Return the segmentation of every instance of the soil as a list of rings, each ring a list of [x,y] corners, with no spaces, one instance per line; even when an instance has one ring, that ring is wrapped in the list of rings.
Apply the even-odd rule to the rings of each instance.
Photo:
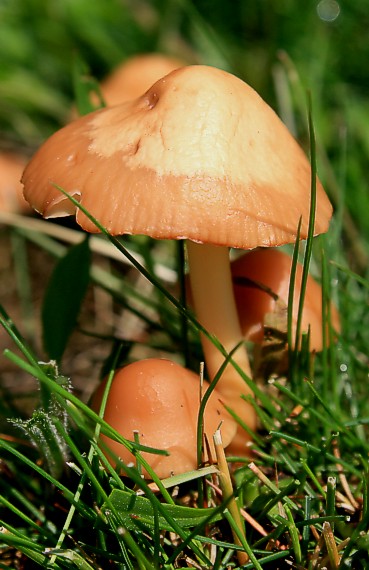
[[[0,303],[28,344],[34,351],[40,361],[48,360],[43,350],[40,317],[43,299],[48,282],[56,262],[51,255],[16,235],[15,231],[0,227]],[[87,401],[100,380],[102,366],[111,351],[112,343],[93,336],[92,334],[109,336],[119,334],[119,322],[122,316],[122,309],[112,305],[111,297],[99,288],[91,285],[83,305],[79,321],[80,330],[74,331],[63,356],[61,373],[71,377],[74,391],[83,401]],[[13,403],[22,415],[31,413],[38,398],[38,383],[32,377],[10,361],[4,354],[5,348],[21,354],[4,328],[0,326],[0,388],[5,398],[11,397]],[[29,283],[22,282],[22,276],[17,275],[17,256],[20,252],[26,261],[26,279]],[[100,258],[99,263],[103,264],[105,260]],[[87,330],[91,334],[87,335],[82,332]]]
[[[113,301],[111,296],[99,287],[91,284],[89,288],[80,313],[77,330],[72,334],[62,360],[60,373],[71,378],[74,393],[87,402],[101,379],[103,366],[113,347],[113,339],[129,340],[135,343],[129,354],[130,358],[135,359],[153,356],[169,356],[167,352],[150,348],[146,342],[152,331],[147,329],[147,325],[119,304]],[[26,239],[15,229],[0,223],[0,304],[3,308],[40,361],[47,361],[47,357],[43,349],[41,325],[41,311],[44,295],[51,275],[56,263],[56,259],[39,246]],[[10,361],[4,354],[4,350],[9,349],[21,355],[14,342],[4,328],[0,325],[0,389],[3,401],[7,400],[22,415],[30,415],[38,401],[38,381]],[[93,264],[101,269],[111,271],[129,281],[142,295],[150,295],[150,284],[135,270],[117,261],[108,260],[104,255],[93,254]],[[62,222],[62,224],[71,224],[74,230],[81,230],[72,222]],[[0,404],[0,415],[6,414],[6,406],[3,412]],[[154,320],[158,317],[150,313],[150,318]]]

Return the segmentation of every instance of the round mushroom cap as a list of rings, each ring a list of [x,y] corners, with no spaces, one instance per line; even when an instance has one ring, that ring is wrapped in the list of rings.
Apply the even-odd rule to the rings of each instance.
[[[113,106],[135,98],[139,97],[159,79],[163,77],[172,71],[184,65],[179,59],[158,53],[147,53],[138,55],[130,58],[113,70],[111,74],[106,77],[101,84],[101,92],[105,101],[108,106]]]
[[[59,186],[79,201],[111,234],[144,234],[163,239],[185,238],[200,242],[244,248],[277,245],[295,240],[298,223],[302,217],[301,239],[307,236],[310,204],[311,171],[310,164],[301,148],[275,113],[250,86],[231,74],[216,68],[198,65],[177,69],[155,83],[143,96],[121,105],[96,111],[77,120],[57,132],[42,145],[25,170],[23,178],[25,197],[33,207],[47,217],[74,214],[76,208],[54,185]],[[327,231],[332,211],[331,205],[321,185],[317,179],[317,212],[315,222],[315,234]],[[97,231],[95,225],[80,209],[76,212],[77,222],[88,231]]]
[[[150,358],[127,365],[116,372],[108,396],[104,419],[123,436],[133,442],[134,432],[138,432],[139,442],[144,445],[168,451],[168,456],[142,452],[142,455],[161,478],[186,472],[197,468],[197,447],[196,438],[198,415],[200,400],[200,380],[196,374],[169,360]],[[213,434],[221,423],[223,443],[226,448],[235,434],[236,425],[226,412],[215,390],[206,404],[204,418],[204,432],[213,451]],[[103,435],[100,439],[108,445],[109,449],[126,463],[136,462],[134,456],[121,444]],[[106,382],[99,386],[92,399],[92,408],[98,412]]]
[[[234,282],[234,293],[242,332],[245,338],[256,343],[261,343],[264,338],[264,328],[268,321],[269,326],[277,331],[287,334],[287,310],[292,262],[290,256],[278,249],[266,249],[260,248],[246,253],[231,263],[231,269]],[[323,330],[322,295],[321,286],[314,280],[312,276],[308,276],[302,315],[301,332],[307,332],[310,326],[310,350],[321,351],[323,347]],[[295,338],[303,268],[302,264],[297,263],[293,301],[293,307],[292,338]],[[334,330],[340,331],[340,320],[336,307],[331,302],[331,323]]]

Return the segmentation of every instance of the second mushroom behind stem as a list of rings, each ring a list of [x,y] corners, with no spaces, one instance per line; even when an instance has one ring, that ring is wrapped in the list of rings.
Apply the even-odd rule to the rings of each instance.
[[[288,369],[288,305],[291,310],[291,348],[295,348],[303,279],[303,265],[298,261],[294,269],[293,294],[289,300],[293,262],[291,256],[279,248],[257,248],[233,260],[231,265],[234,293],[243,337],[254,344],[253,375],[264,379],[272,374],[285,375]],[[309,333],[309,351],[313,353],[320,352],[340,331],[340,320],[338,311],[333,301],[323,303],[323,291],[321,285],[308,273],[305,288],[301,316],[298,347],[301,348],[302,335]]]

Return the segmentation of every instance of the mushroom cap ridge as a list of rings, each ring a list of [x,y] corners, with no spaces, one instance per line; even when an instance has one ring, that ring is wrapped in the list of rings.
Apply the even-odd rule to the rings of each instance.
[[[44,143],[26,168],[23,178],[25,196],[32,206],[46,217],[73,214],[76,208],[53,185],[60,186],[79,201],[112,234],[146,234],[156,238],[185,238],[200,242],[244,248],[275,245],[294,241],[299,220],[302,216],[301,238],[306,238],[309,218],[311,175],[310,164],[301,148],[275,113],[252,88],[236,77],[219,69],[200,65],[180,68],[156,82],[144,95],[130,102],[94,112],[71,123],[57,132]],[[317,179],[317,212],[314,230],[316,234],[327,231],[332,211],[331,205],[321,185]],[[96,227],[79,209],[76,214],[77,221],[86,231],[97,232]]]

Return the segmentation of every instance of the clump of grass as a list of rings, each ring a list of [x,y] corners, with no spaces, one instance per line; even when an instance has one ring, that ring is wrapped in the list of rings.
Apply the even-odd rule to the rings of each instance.
[[[288,376],[268,376],[263,387],[255,386],[256,399],[252,401],[261,425],[250,446],[250,458],[227,458],[233,484],[222,485],[216,464],[161,482],[143,460],[139,441],[127,442],[86,405],[87,400],[76,396],[74,367],[68,359],[74,338],[84,339],[84,349],[93,338],[107,349],[98,361],[101,373],[94,376],[112,375],[121,364],[146,354],[170,355],[197,369],[202,357],[198,337],[200,326],[179,300],[169,276],[176,274],[173,247],[144,238],[111,239],[114,257],[129,259],[136,269],[115,265],[100,248],[107,246],[106,239],[91,238],[69,248],[64,244],[82,235],[74,229],[64,228],[34,231],[30,225],[13,220],[13,230],[26,246],[39,249],[55,268],[43,304],[43,343],[32,329],[32,258],[18,257],[17,274],[31,277],[20,291],[28,327],[13,322],[11,311],[1,305],[0,322],[8,337],[5,357],[21,375],[35,378],[39,387],[38,398],[30,414],[22,412],[9,389],[1,386],[2,433],[0,439],[0,568],[146,568],[233,568],[366,569],[369,548],[368,437],[368,282],[366,241],[365,198],[359,199],[365,185],[366,135],[362,127],[366,113],[360,105],[348,105],[339,87],[314,102],[314,116],[320,143],[315,157],[314,137],[310,137],[313,171],[318,161],[337,210],[328,236],[314,240],[311,234],[305,248],[295,247],[295,263],[302,252],[305,262],[305,276],[310,267],[322,280],[324,319],[329,324],[329,300],[336,299],[342,321],[342,331],[337,339],[329,327],[322,353],[310,355],[308,335],[302,335],[302,351],[290,350]],[[265,71],[258,76],[251,61],[262,60],[262,49],[240,49],[238,26],[246,17],[248,34],[252,32],[252,22],[267,15],[268,4],[254,11],[249,7],[228,14],[226,5],[217,3],[211,15],[213,29],[203,20],[204,4],[158,2],[158,15],[165,4],[165,19],[204,63],[216,63],[252,76],[254,84],[265,88],[273,74]],[[280,107],[293,121],[298,135],[306,136],[304,86],[297,71],[307,74],[312,60],[316,76],[322,80],[327,73],[327,60],[307,58],[295,66],[286,53],[296,56],[307,39],[296,40],[284,19],[286,40],[262,39],[272,52],[272,43],[284,48],[274,80],[283,84],[279,94]],[[23,91],[14,114],[16,128],[9,138],[31,146],[64,118],[70,87],[55,99],[42,80],[29,85],[44,87],[33,110],[31,123],[21,123],[30,102],[22,103]],[[91,59],[90,43],[114,49],[107,62],[100,57],[93,71],[103,71],[127,52],[119,44],[116,33],[108,38],[106,22],[99,28],[105,2],[87,13],[97,35],[78,27],[85,2],[74,0],[69,25],[74,39],[83,35],[83,55]],[[121,312],[134,318],[140,332],[124,339],[98,319],[91,319],[91,297],[103,292],[114,317]],[[147,26],[136,12],[124,8],[119,17],[131,23],[128,52],[137,40],[142,51],[146,46],[168,45],[170,33],[152,23],[152,36],[147,40]],[[138,457],[138,467],[123,465],[124,477],[110,465],[98,443],[99,432],[118,439]],[[333,141],[329,127],[343,106],[349,114],[351,132]],[[44,24],[45,12],[40,2],[33,2],[37,35]],[[139,275],[150,284],[149,294],[142,294],[136,284]],[[315,29],[310,8],[299,5],[294,8],[308,16],[311,30]],[[314,50],[327,45],[327,37],[318,30]],[[60,287],[75,281],[80,285],[77,295]],[[153,483],[141,479],[140,465],[151,471]],[[10,131],[8,116],[0,115],[6,131]],[[60,320],[70,311],[72,326]],[[64,76],[67,68],[53,53]],[[346,183],[359,191],[345,193]],[[106,14],[117,13],[114,2]],[[5,81],[8,90],[18,82]],[[268,16],[279,21],[273,9]],[[350,95],[357,103],[359,96],[351,91]],[[9,51],[14,44],[3,43]]]
[[[261,427],[250,448],[250,458],[228,458],[236,467],[233,471],[233,490],[229,486],[223,499],[216,468],[161,482],[140,456],[140,443],[126,441],[68,389],[55,366],[42,364],[2,308],[1,323],[21,355],[8,349],[5,355],[21,369],[38,380],[41,388],[41,400],[29,431],[29,420],[18,422],[25,434],[37,433],[38,437],[27,438],[18,433],[1,439],[3,473],[1,498],[2,510],[2,552],[30,560],[42,567],[65,568],[112,568],[124,565],[129,568],[176,567],[223,568],[228,567],[271,568],[283,563],[303,568],[343,567],[364,568],[361,561],[367,556],[368,509],[367,472],[368,441],[364,430],[365,418],[346,396],[339,378],[342,344],[327,344],[321,355],[310,356],[307,342],[302,342],[302,350],[290,352],[294,363],[289,378],[273,378],[270,396],[255,387],[258,398],[254,403]],[[128,446],[151,473],[154,487],[142,479],[139,468],[123,465],[125,477],[119,477],[106,459],[97,443],[99,430]],[[160,295],[150,307],[161,311],[165,307],[180,339],[180,314],[188,315],[186,311],[156,278],[132,257],[131,262],[159,289]],[[69,262],[76,258],[68,251],[55,271],[71,275]],[[328,298],[329,266],[322,255],[324,296]],[[369,283],[349,271],[346,276],[365,289]],[[121,357],[115,350],[110,361],[112,375]],[[131,256],[119,239],[109,238],[124,255]],[[202,482],[203,508],[198,503],[198,475]],[[235,519],[235,511],[244,516],[245,534],[240,530],[240,521]],[[54,311],[47,295],[44,310]],[[196,320],[191,317],[190,325],[198,330]],[[65,330],[62,346],[71,332]],[[43,326],[51,333],[47,318]],[[94,275],[92,263],[88,271]],[[75,311],[80,310],[71,299]]]

